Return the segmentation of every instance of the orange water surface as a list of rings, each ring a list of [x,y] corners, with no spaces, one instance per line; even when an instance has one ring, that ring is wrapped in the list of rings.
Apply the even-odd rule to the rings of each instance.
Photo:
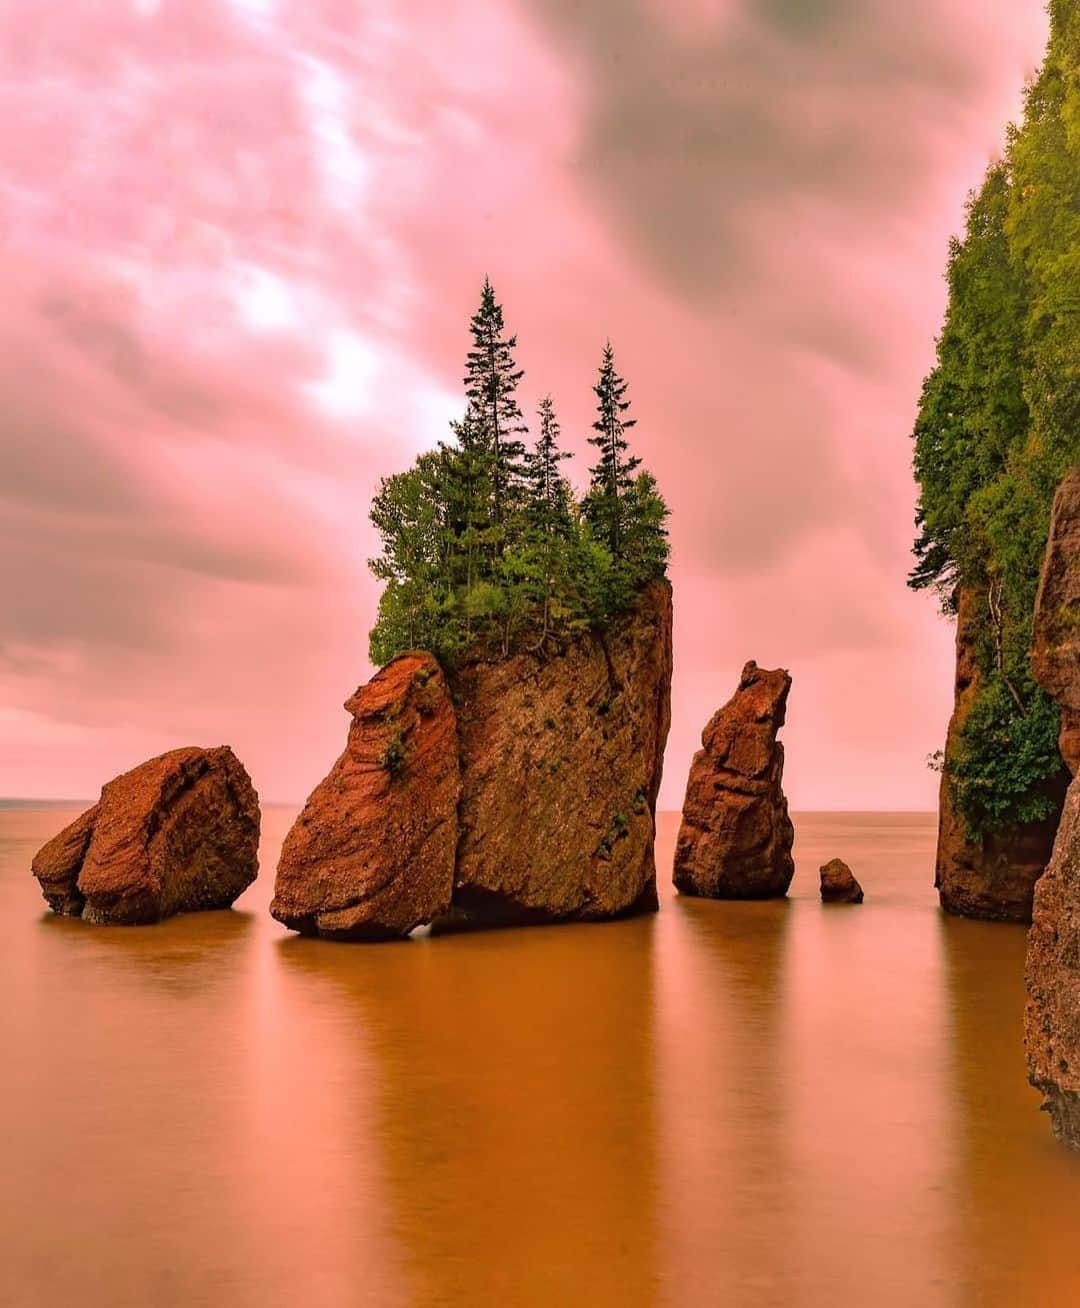
[[[263,875],[232,912],[194,915],[149,928],[101,928],[49,916],[28,870],[31,854],[75,812],[10,804],[0,810],[0,1041],[5,1065],[0,1080],[0,1304],[52,1308],[322,1305],[780,1305],[979,1308],[1080,1305],[1080,1160],[1057,1148],[1023,1072],[1023,929],[946,919],[931,892],[934,819],[926,814],[797,815],[798,873],[788,902],[734,905],[676,898],[668,882],[677,819],[662,814],[658,847],[663,905],[659,916],[618,923],[452,935],[374,947],[293,938],[266,915],[277,851],[294,812],[273,807],[264,812]],[[815,869],[832,855],[847,859],[867,890],[863,907],[821,907]]]

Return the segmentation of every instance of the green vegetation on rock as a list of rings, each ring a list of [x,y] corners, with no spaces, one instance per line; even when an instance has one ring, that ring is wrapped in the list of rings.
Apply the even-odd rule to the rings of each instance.
[[[603,623],[629,606],[641,586],[665,573],[668,551],[665,505],[653,478],[629,452],[625,433],[635,425],[610,343],[604,349],[596,385],[597,415],[590,443],[600,452],[586,495],[579,501],[560,467],[569,455],[560,448],[561,430],[550,395],[539,402],[537,439],[531,449],[516,392],[523,374],[515,363],[516,337],[506,334],[502,310],[487,280],[470,326],[473,344],[467,355],[464,416],[452,425],[453,439],[420,456],[409,470],[382,480],[370,514],[383,549],[370,567],[385,586],[369,644],[372,661],[382,665],[407,648],[424,648],[450,663],[478,650],[504,655],[520,649],[536,649]]]
[[[970,199],[965,237],[951,242],[948,267],[949,305],[937,352],[937,365],[925,381],[915,433],[915,471],[921,487],[912,587],[937,589],[947,610],[954,606],[957,586],[971,589],[985,605],[978,695],[952,756],[942,762],[973,836],[1051,814],[1055,805],[1045,794],[1063,767],[1056,746],[1057,712],[1032,677],[1029,658],[1033,612],[1054,490],[1067,468],[1080,457],[1080,4],[1075,0],[1052,0],[1050,47],[1042,70],[1027,92],[1022,126],[1010,129],[1004,158],[990,168],[981,191]]]

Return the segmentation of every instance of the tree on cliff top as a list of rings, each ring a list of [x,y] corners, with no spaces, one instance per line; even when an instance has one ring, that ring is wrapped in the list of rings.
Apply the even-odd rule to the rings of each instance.
[[[949,308],[938,346],[937,365],[926,380],[915,430],[915,470],[921,489],[912,586],[937,588],[947,606],[957,585],[972,590],[984,607],[983,637],[977,652],[981,686],[953,756],[943,762],[958,805],[974,835],[1050,814],[1055,804],[1046,794],[1063,767],[1056,746],[1056,711],[1032,677],[1029,654],[1035,600],[1054,490],[1067,468],[1080,457],[1080,10],[1077,0],[1053,0],[1050,46],[1043,68],[1027,92],[1023,124],[1010,131],[1005,158],[989,170],[983,189],[970,202],[965,236],[949,248]]]
[[[516,397],[517,387],[524,374],[516,365],[513,355],[517,345],[517,336],[506,336],[502,306],[497,302],[489,279],[485,278],[479,306],[469,322],[474,346],[468,351],[464,384],[472,419],[484,433],[490,457],[491,469],[492,515],[498,524],[512,505],[524,477],[524,444],[521,438],[527,431]]]
[[[423,647],[450,663],[468,654],[505,655],[516,649],[538,649],[605,622],[632,603],[638,588],[665,573],[668,554],[665,505],[653,479],[627,451],[625,382],[616,375],[609,345],[596,390],[600,404],[597,444],[602,455],[585,508],[560,470],[568,455],[559,448],[559,425],[550,396],[540,402],[538,441],[526,455],[521,437],[526,431],[515,394],[522,373],[513,362],[516,337],[506,335],[502,310],[486,280],[479,309],[470,322],[474,347],[468,353],[465,416],[451,425],[453,439],[419,458],[413,468],[382,481],[370,514],[383,546],[371,569],[385,584],[370,642],[371,659],[381,665],[406,648]]]

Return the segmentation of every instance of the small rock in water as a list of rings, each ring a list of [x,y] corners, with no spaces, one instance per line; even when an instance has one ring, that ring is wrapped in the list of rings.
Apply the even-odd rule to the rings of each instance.
[[[144,925],[181,912],[227,908],[256,877],[260,818],[258,799],[245,769],[228,746],[211,749],[184,747],[149,760],[104,785],[99,802],[40,849],[31,867],[52,910],[103,925]]]
[[[849,867],[843,860],[836,858],[823,865],[820,869],[821,886],[820,891],[823,903],[845,903],[858,904],[863,902],[864,895],[861,887]]]

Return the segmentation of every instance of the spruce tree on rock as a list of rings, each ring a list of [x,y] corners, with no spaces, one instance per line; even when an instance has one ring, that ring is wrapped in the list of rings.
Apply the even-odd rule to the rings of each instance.
[[[633,475],[641,460],[629,455],[625,432],[636,424],[636,419],[626,416],[631,404],[625,398],[627,383],[616,371],[612,346],[609,340],[605,345],[597,382],[593,388],[597,398],[597,420],[592,424],[596,434],[588,440],[599,452],[600,460],[591,470],[590,490],[585,503],[586,514],[597,538],[607,547],[616,564],[622,559],[624,544],[624,500],[633,483]]]
[[[528,546],[535,561],[534,569],[535,597],[540,607],[540,631],[538,647],[544,644],[551,630],[553,614],[553,599],[564,580],[568,552],[567,547],[573,527],[571,490],[558,465],[570,456],[559,448],[560,428],[551,396],[547,394],[538,405],[539,435],[534,448],[526,455]]]
[[[490,281],[485,277],[480,304],[470,323],[474,347],[468,351],[465,384],[471,415],[487,442],[491,456],[492,516],[497,524],[502,522],[514,505],[524,477],[524,445],[521,438],[527,431],[515,393],[524,372],[516,367],[513,353],[517,346],[517,336],[506,337],[502,306],[496,301]]]

